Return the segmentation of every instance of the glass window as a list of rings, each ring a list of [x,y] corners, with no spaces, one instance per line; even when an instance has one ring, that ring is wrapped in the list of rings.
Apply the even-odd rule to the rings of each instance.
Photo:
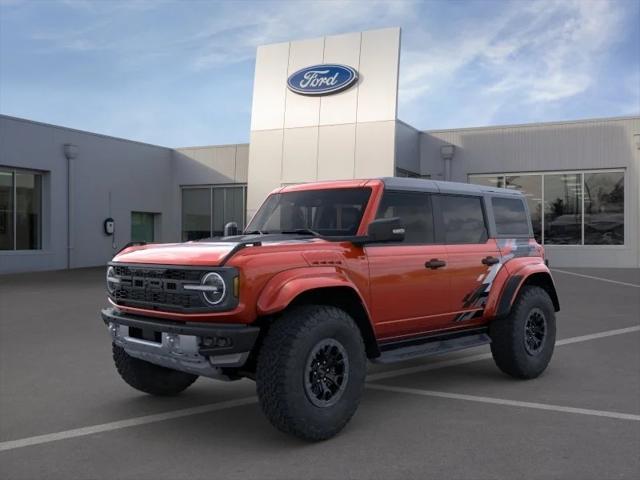
[[[38,174],[19,171],[1,170],[0,175],[0,250],[33,250],[42,248],[42,175]]]
[[[246,197],[246,186],[211,186],[195,188],[184,188],[182,192],[183,197],[182,218],[183,231],[182,235],[183,241],[196,240],[224,235],[224,226],[229,222],[236,222],[240,230],[244,228]]]
[[[36,174],[16,172],[15,177],[16,199],[16,250],[31,250],[41,248],[41,176]]]
[[[602,173],[584,173],[584,206],[585,212],[584,243],[588,245],[624,245],[624,172],[604,172]]]
[[[211,235],[211,188],[190,188],[182,190],[182,240],[187,241],[210,237]]]
[[[529,235],[529,220],[522,200],[517,199],[493,197],[492,200],[493,211],[498,235]]]
[[[440,198],[440,205],[444,226],[446,243],[454,244],[467,243],[485,243],[488,237],[482,205],[482,201],[480,197],[473,197],[442,195]]]
[[[156,214],[143,212],[131,212],[131,241],[136,242],[154,242],[154,234],[155,224],[154,219]]]
[[[245,231],[260,231],[264,233],[273,233],[292,232],[298,230],[311,229],[325,236],[350,236],[356,234],[371,192],[370,188],[346,188],[338,189],[294,191],[271,195],[260,208]]]
[[[243,187],[230,187],[226,189],[225,209],[224,216],[224,224],[231,222],[236,222],[241,230],[244,228],[245,205],[245,192]]]
[[[518,190],[523,193],[526,199],[531,219],[534,237],[538,243],[542,243],[542,175],[514,175],[506,177],[506,188]]]
[[[0,171],[0,250],[13,250],[14,248],[13,202],[14,198],[13,185],[13,172]]]
[[[545,215],[544,240],[545,244],[561,244],[574,245],[582,243],[581,175],[577,174],[544,174],[544,199]]]
[[[486,176],[482,175],[480,176],[471,176],[469,179],[470,183],[484,186],[491,187],[504,188],[504,176]]]
[[[377,218],[388,218],[399,217],[405,228],[405,234],[404,243],[415,244],[421,244],[434,243],[434,227],[432,210],[430,198],[428,194],[420,193],[385,191],[384,195],[378,210]]]
[[[212,194],[213,230],[210,236],[222,236],[223,234],[225,222],[225,198],[226,188],[214,188]]]
[[[240,231],[244,226],[245,194],[245,187],[213,187],[212,205],[213,219],[213,229],[212,236],[222,236],[224,233],[224,227],[227,223],[234,222],[238,224]]]

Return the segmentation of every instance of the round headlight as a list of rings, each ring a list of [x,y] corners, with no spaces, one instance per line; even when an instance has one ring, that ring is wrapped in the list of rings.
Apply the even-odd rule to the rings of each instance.
[[[120,282],[120,279],[116,277],[115,269],[113,266],[109,266],[107,270],[106,277],[106,282],[108,293],[112,295],[115,293],[116,287]]]
[[[201,282],[203,287],[202,292],[204,298],[210,305],[217,305],[224,299],[226,291],[226,286],[224,280],[218,273],[210,272],[203,277]]]

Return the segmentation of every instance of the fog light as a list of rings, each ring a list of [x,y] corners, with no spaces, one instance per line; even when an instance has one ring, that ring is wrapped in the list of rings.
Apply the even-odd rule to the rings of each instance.
[[[179,338],[178,335],[174,334],[167,334],[166,336],[167,342],[171,351],[178,352],[180,352]]]

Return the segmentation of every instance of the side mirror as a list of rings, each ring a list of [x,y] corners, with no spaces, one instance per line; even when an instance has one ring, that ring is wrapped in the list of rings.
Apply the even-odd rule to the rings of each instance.
[[[374,220],[368,225],[367,236],[367,242],[375,243],[388,242],[400,242],[404,240],[405,233],[405,229],[399,217],[394,217],[392,218],[383,218]]]
[[[228,222],[224,227],[224,235],[225,237],[238,235],[239,231],[238,224],[235,222]]]

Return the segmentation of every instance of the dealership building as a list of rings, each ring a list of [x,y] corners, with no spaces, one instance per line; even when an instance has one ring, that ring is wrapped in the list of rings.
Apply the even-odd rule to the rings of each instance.
[[[0,116],[0,273],[76,268],[103,265],[129,241],[166,242],[187,241],[220,234],[229,220],[244,226],[270,191],[284,185],[325,180],[397,176],[475,183],[521,190],[526,195],[536,237],[543,244],[553,267],[640,267],[640,116],[501,126],[421,131],[401,121],[397,115],[400,45],[399,27],[259,46],[257,50],[249,144],[168,148],[6,116]]]

